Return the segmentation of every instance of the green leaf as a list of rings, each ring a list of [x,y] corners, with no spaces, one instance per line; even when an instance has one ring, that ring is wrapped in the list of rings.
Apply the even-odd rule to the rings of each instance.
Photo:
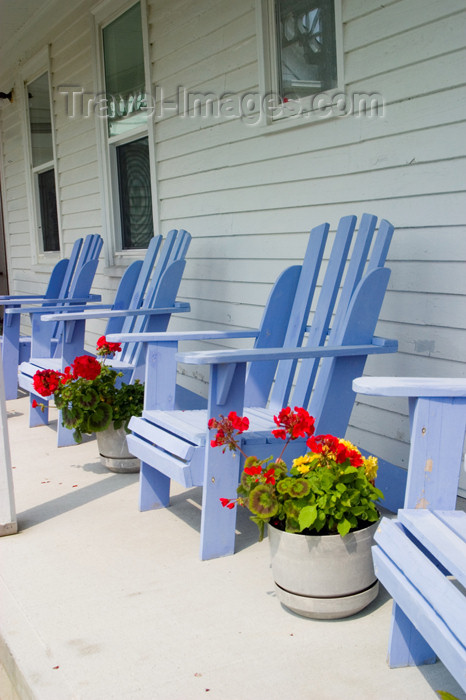
[[[308,528],[314,523],[317,517],[317,509],[316,505],[305,506],[300,512],[299,517],[299,523],[301,530]]]
[[[339,533],[343,538],[349,532],[351,528],[351,524],[349,520],[345,519],[344,519],[338,523],[337,528]]]
[[[83,412],[80,407],[76,407],[71,409],[65,405],[62,409],[62,423],[66,428],[71,429],[76,428],[81,420],[83,416]]]
[[[359,473],[358,468],[355,467],[350,465],[351,466],[346,467],[346,468],[344,471],[345,474],[357,474]]]
[[[250,519],[253,522],[258,526],[259,532],[259,541],[262,541],[264,536],[265,523],[266,521],[258,516],[251,516]]]
[[[65,402],[62,397],[57,394],[58,395],[54,395],[54,399],[55,405],[57,409],[62,409],[65,404]]]
[[[108,404],[101,402],[98,407],[94,409],[92,413],[88,419],[88,424],[89,432],[99,432],[104,430],[110,425],[112,418],[112,408]]]
[[[443,691],[437,690],[438,695],[443,699],[441,700],[459,700],[457,697],[453,695],[446,691]]]

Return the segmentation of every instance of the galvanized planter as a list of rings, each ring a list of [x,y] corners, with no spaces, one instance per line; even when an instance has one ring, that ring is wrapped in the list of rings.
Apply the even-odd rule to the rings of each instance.
[[[362,530],[351,532],[343,538],[339,535],[311,536],[284,532],[268,524],[268,537],[270,545],[272,568],[277,596],[282,604],[296,613],[308,617],[326,619],[342,618],[355,614],[367,606],[376,598],[378,591],[378,583],[374,571],[371,552],[373,536],[378,525],[377,522]]]
[[[140,460],[136,458],[129,452],[126,437],[126,432],[123,427],[115,430],[112,423],[107,429],[96,433],[98,447],[100,455],[101,463],[111,471],[121,473],[132,473],[139,472],[140,468]]]

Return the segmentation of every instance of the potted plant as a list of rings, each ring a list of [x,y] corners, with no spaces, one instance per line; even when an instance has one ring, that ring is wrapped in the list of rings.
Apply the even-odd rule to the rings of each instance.
[[[80,444],[83,434],[96,433],[102,463],[113,471],[139,471],[139,461],[129,453],[126,442],[127,426],[131,417],[141,415],[143,406],[144,385],[137,380],[132,385],[117,381],[123,376],[106,363],[106,359],[121,351],[121,344],[107,342],[104,335],[98,339],[96,351],[99,359],[91,355],[84,355],[76,357],[71,366],[60,372],[49,369],[37,371],[33,378],[34,391],[45,398],[53,395],[56,407],[62,411],[62,424],[73,431],[74,440]],[[45,407],[34,400],[31,405]]]
[[[371,557],[372,538],[380,516],[375,503],[384,496],[374,485],[377,470],[377,459],[373,457],[364,458],[356,447],[347,441],[330,435],[314,435],[314,418],[304,409],[286,407],[274,419],[278,429],[272,431],[273,436],[285,442],[279,456],[262,459],[246,455],[241,447],[239,436],[249,428],[249,421],[232,412],[227,416],[209,420],[209,428],[217,431],[210,445],[240,452],[245,459],[236,499],[221,499],[223,507],[234,508],[237,504],[250,509],[252,519],[258,526],[261,540],[267,523],[276,592],[281,602],[294,611],[309,617],[336,618],[352,615],[365,607],[377,596],[378,588]],[[295,459],[289,468],[283,460],[283,455],[288,443],[299,438],[305,439],[309,451]]]

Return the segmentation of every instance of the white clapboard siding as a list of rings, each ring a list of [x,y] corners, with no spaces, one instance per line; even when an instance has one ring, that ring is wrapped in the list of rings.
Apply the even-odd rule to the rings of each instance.
[[[229,50],[234,51],[240,42],[243,46],[245,42],[245,25],[250,27],[250,39],[255,40],[255,30],[254,26],[255,14],[254,6],[245,10],[243,3],[224,2],[216,3],[210,13],[204,13],[198,20],[198,32],[194,34],[192,24],[186,25],[180,30],[176,29],[175,38],[166,33],[160,41],[156,33],[154,37],[154,52],[153,57],[159,70],[160,77],[164,79],[180,72],[184,72],[187,65],[196,64],[212,56],[219,56]],[[224,65],[214,60],[211,69],[213,75],[218,74]],[[225,24],[228,24],[228,32],[225,32]],[[205,75],[201,73],[200,77],[204,79]],[[208,36],[208,43],[204,38]],[[226,61],[230,60],[227,55]]]
[[[239,211],[255,211],[258,206],[269,210],[282,207],[284,200],[290,207],[300,207],[325,202],[329,204],[340,202],[343,190],[348,202],[356,202],[362,199],[367,191],[372,191],[374,199],[384,199],[390,185],[391,197],[421,196],[425,191],[425,183],[428,182],[432,192],[456,192],[461,179],[466,176],[466,159],[452,159],[446,162],[403,165],[397,168],[379,170],[348,175],[342,175],[331,178],[319,178],[309,171],[307,180],[267,185],[260,184],[255,187],[237,187],[233,190],[218,192],[214,190],[186,196],[180,195],[167,200],[162,197],[164,217],[173,218],[176,214],[182,217],[195,216],[214,209],[219,213],[227,213]]]
[[[416,27],[400,35],[396,35],[377,41],[376,50],[382,60],[390,60],[391,69],[402,68],[406,65],[407,49],[409,53],[409,58],[413,63],[428,60],[443,53],[444,49],[443,43],[438,41],[438,36],[441,35],[448,39],[450,51],[464,48],[464,38],[466,30],[466,23],[464,14],[460,13],[453,23],[450,16],[420,27]],[[357,79],[366,78],[374,74],[374,65],[372,61],[374,46],[370,45],[348,52],[345,67],[345,74],[350,83],[354,75]],[[380,68],[377,63],[375,69]]]
[[[366,13],[365,8],[366,2],[356,2],[360,7],[360,17],[354,17],[352,21],[346,24],[347,32],[345,49],[349,51],[367,43],[376,43],[388,36],[400,34],[400,25],[405,32],[412,29],[464,10],[464,3],[460,0],[445,0],[440,4],[434,0],[422,0],[422,2],[398,3],[384,3],[379,5],[375,12]],[[352,6],[353,2],[343,2],[343,7]],[[347,19],[344,12],[344,21]],[[377,5],[373,1],[372,6]]]
[[[352,0],[352,2],[342,2],[342,10],[343,22],[346,24],[352,20],[357,19],[365,15],[369,15],[376,11],[380,10],[381,5],[379,0]],[[387,8],[390,4],[396,3],[400,0],[386,0],[382,5]]]
[[[309,134],[310,125],[294,120],[293,124],[296,128],[296,134],[290,139],[290,130],[253,128],[237,119],[215,121],[216,129],[202,127],[204,123],[188,118],[181,119],[169,118],[157,122],[155,133],[158,144],[158,160],[181,157],[209,149],[209,156],[216,153],[214,149],[219,148],[221,153],[229,153],[232,164],[244,162],[266,160],[272,157],[284,156],[301,153],[305,150],[312,151],[332,150],[339,145],[349,145],[395,134],[414,132],[427,127],[463,121],[466,92],[464,85],[460,86],[448,84],[444,90],[440,102],[437,94],[412,95],[409,102],[404,101],[394,102],[385,110],[383,118],[337,119],[323,119],[311,127],[318,129],[318,139]],[[196,139],[192,138],[193,125],[197,127]],[[250,148],[250,139],[254,139],[254,149]]]
[[[312,152],[276,157],[272,153],[267,160],[267,169],[264,173],[264,163],[260,161],[250,162],[235,165],[229,161],[227,151],[222,154],[214,153],[210,154],[216,161],[216,167],[222,167],[223,171],[207,170],[207,161],[199,162],[199,158],[192,158],[192,168],[198,169],[187,175],[187,157],[180,163],[177,158],[166,161],[160,169],[159,178],[159,189],[161,197],[175,197],[181,191],[186,194],[195,194],[200,191],[227,190],[231,185],[231,175],[240,180],[243,186],[254,186],[259,180],[262,185],[279,183],[285,181],[289,183],[299,181],[309,170],[309,179],[321,179],[339,175],[351,176],[352,174],[367,170],[370,164],[372,170],[383,170],[395,167],[403,161],[407,165],[413,161],[417,164],[435,162],[437,158],[454,159],[466,155],[466,125],[462,123],[452,125],[432,128],[407,134],[386,137],[380,145],[382,150],[374,155],[374,142],[370,141],[360,144],[343,145],[332,149],[330,153],[324,151]],[[183,174],[175,179],[170,176],[181,166]]]
[[[62,94],[66,87],[73,86],[77,91],[81,89],[91,96],[95,92],[91,45],[92,45],[92,25],[90,16],[77,6],[71,14],[51,45],[51,61],[54,89],[54,112],[56,128],[56,137],[61,223],[65,241],[69,241],[92,232],[102,232],[102,199],[98,165],[96,126],[93,118],[88,117],[86,111],[81,112],[70,95],[66,96]],[[96,278],[93,289],[105,295],[109,283],[103,275],[100,279]]]

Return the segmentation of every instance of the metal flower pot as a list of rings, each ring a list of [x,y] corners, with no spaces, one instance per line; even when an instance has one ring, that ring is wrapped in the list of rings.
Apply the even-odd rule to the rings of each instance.
[[[127,434],[123,427],[115,430],[112,423],[107,429],[96,433],[98,447],[100,455],[101,463],[111,471],[121,473],[132,473],[139,472],[140,468],[140,461],[129,452],[126,438]]]
[[[296,613],[307,617],[327,619],[347,617],[360,611],[376,598],[378,591],[378,583],[374,571],[371,552],[374,534],[378,525],[377,521],[364,529],[349,533],[343,538],[339,535],[308,535],[287,533],[268,524],[268,537],[270,545],[272,568],[277,596],[282,604]]]

